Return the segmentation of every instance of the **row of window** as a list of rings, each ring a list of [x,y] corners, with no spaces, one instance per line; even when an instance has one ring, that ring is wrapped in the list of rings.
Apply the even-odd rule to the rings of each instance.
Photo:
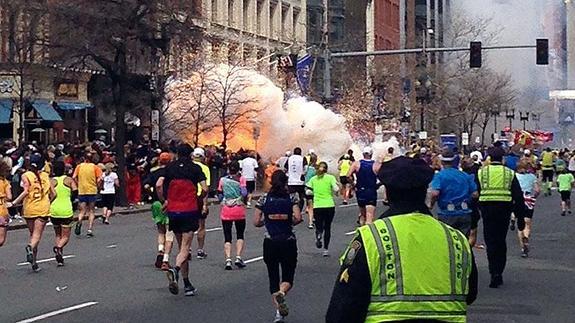
[[[299,26],[300,21],[301,9],[284,2],[280,4],[276,1],[254,0],[211,0],[211,21],[217,23],[224,24],[230,27],[268,37],[274,39],[279,39],[289,41],[293,41],[300,33],[303,26]]]

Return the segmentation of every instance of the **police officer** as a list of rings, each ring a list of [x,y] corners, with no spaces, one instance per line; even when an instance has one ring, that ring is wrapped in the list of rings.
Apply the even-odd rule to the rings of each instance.
[[[502,275],[505,268],[507,248],[506,243],[506,237],[510,222],[511,214],[513,211],[517,220],[518,229],[522,231],[525,225],[524,219],[525,211],[525,207],[523,193],[514,172],[502,164],[505,151],[499,147],[492,147],[487,151],[492,163],[480,170],[477,177],[479,193],[479,205],[483,220],[484,235],[491,277],[490,288],[496,288],[503,284],[503,280]]]
[[[374,223],[361,227],[340,260],[341,265],[326,317],[327,323],[384,322],[431,320],[457,322],[465,322],[467,305],[475,300],[477,293],[477,271],[472,253],[466,237],[459,231],[433,218],[425,202],[428,186],[433,177],[433,171],[423,160],[404,157],[398,157],[382,165],[377,177],[387,187],[390,208]]]

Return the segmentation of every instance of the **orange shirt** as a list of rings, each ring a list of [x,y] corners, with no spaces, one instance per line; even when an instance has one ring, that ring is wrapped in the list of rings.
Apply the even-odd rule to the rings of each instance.
[[[6,192],[10,191],[11,190],[11,186],[9,181],[5,179],[1,180],[0,181],[0,217],[8,217],[9,215],[8,208],[7,210],[6,203]]]
[[[44,172],[40,172],[39,177],[34,173],[29,171],[23,174],[23,175],[28,181],[30,185],[28,190],[29,192],[23,202],[23,217],[28,218],[32,218],[42,216],[50,216],[50,200],[49,196],[50,190],[50,180],[48,175]]]
[[[98,180],[102,177],[103,173],[101,169],[92,163],[80,163],[76,168],[73,175],[74,178],[77,178],[79,195],[96,195],[98,192]]]

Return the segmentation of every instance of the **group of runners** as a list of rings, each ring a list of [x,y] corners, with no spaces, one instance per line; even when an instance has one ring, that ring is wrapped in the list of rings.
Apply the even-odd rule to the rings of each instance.
[[[89,238],[94,236],[93,230],[95,218],[94,211],[99,192],[102,197],[104,206],[103,223],[108,224],[115,202],[115,190],[119,185],[118,176],[113,170],[115,164],[107,164],[104,171],[93,163],[91,153],[86,153],[81,162],[71,174],[63,161],[47,162],[40,153],[33,153],[29,158],[28,166],[21,179],[22,192],[17,196],[12,196],[11,184],[7,179],[10,174],[10,167],[4,162],[0,160],[0,247],[6,240],[9,220],[8,208],[22,205],[22,215],[26,222],[29,232],[29,240],[25,249],[27,262],[29,262],[33,271],[37,272],[41,270],[37,262],[38,254],[38,247],[43,236],[46,225],[50,222],[54,229],[55,235],[53,251],[57,266],[64,266],[63,249],[69,242],[74,220],[74,211],[73,202],[76,198],[79,202],[80,214],[74,230],[76,235],[80,235],[84,218],[88,216],[88,229],[86,233]]]

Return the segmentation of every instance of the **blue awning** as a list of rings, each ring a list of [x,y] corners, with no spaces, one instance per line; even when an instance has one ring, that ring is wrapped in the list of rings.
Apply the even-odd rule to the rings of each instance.
[[[51,102],[46,100],[36,100],[31,104],[38,113],[43,120],[48,121],[62,121],[62,119],[58,113],[53,107]]]
[[[9,124],[10,122],[11,115],[13,106],[13,100],[11,99],[1,99],[0,102],[0,124]]]
[[[75,110],[80,110],[92,108],[94,106],[89,102],[84,102],[64,101],[59,101],[56,103],[59,109],[68,111]]]

